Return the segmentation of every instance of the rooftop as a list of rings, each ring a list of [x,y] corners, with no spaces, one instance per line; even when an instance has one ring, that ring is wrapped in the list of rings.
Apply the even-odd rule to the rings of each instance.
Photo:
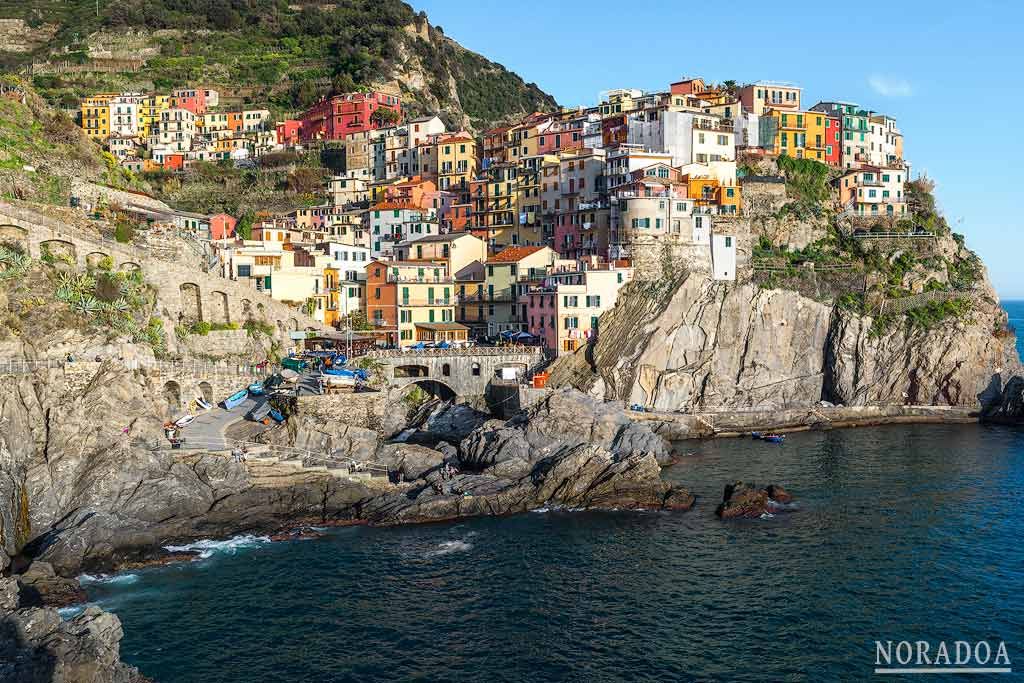
[[[502,263],[514,263],[519,261],[544,249],[546,247],[534,246],[523,247],[519,246],[512,246],[504,249],[487,260],[487,264]]]

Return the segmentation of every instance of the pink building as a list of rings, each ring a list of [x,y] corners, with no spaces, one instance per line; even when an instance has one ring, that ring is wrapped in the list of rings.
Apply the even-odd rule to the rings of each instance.
[[[279,145],[290,146],[298,145],[301,139],[302,121],[289,119],[276,123],[276,140]]]
[[[178,89],[173,91],[171,96],[170,107],[188,110],[197,116],[205,114],[207,110],[207,104],[206,91],[202,89]]]
[[[235,228],[237,223],[237,219],[227,214],[222,213],[211,216],[209,221],[210,225],[210,238],[215,241],[217,240],[233,238],[235,234]]]

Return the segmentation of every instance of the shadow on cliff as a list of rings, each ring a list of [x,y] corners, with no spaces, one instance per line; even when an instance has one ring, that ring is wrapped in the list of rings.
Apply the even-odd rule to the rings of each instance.
[[[0,672],[12,676],[4,680],[17,681],[53,681],[57,667],[57,661],[55,655],[43,646],[26,640],[11,614],[2,614],[0,618]]]

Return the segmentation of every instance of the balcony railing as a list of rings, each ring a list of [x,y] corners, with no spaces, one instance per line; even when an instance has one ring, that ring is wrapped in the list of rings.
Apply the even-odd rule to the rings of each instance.
[[[398,300],[398,305],[406,307],[427,306],[451,306],[456,304],[460,301],[458,296],[452,296],[448,298],[402,298]]]
[[[495,292],[491,294],[487,292],[476,292],[459,295],[460,302],[465,303],[504,303],[516,301],[518,297],[510,290],[506,290],[499,292]]]
[[[441,276],[437,277],[429,276],[407,276],[387,274],[387,282],[396,283],[431,284],[449,284],[453,282],[452,276]]]

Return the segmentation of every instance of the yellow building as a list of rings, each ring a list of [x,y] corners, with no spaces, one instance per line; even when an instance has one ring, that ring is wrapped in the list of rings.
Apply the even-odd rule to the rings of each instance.
[[[825,138],[826,116],[820,112],[782,111],[771,108],[760,121],[760,144],[774,154],[811,159],[824,163],[826,159],[825,150]]]
[[[454,281],[448,271],[446,264],[442,262],[409,260],[388,262],[388,280],[394,283],[399,342],[403,345],[408,345],[421,341],[466,341],[468,329],[455,322],[455,304],[457,300]]]
[[[460,195],[460,203],[468,203],[468,197],[470,181],[477,175],[478,168],[477,161],[477,145],[474,139],[467,133],[457,133],[452,135],[440,137],[437,141],[436,146],[437,151],[436,155],[438,171],[438,190],[454,192]]]
[[[81,104],[81,126],[89,138],[105,141],[110,135],[110,103],[113,98],[117,97],[117,93],[102,93],[84,99]]]
[[[151,135],[152,129],[154,124],[159,122],[161,118],[161,113],[165,111],[169,108],[169,96],[156,94],[143,97],[138,108],[139,125],[138,125],[140,137],[147,138]]]

